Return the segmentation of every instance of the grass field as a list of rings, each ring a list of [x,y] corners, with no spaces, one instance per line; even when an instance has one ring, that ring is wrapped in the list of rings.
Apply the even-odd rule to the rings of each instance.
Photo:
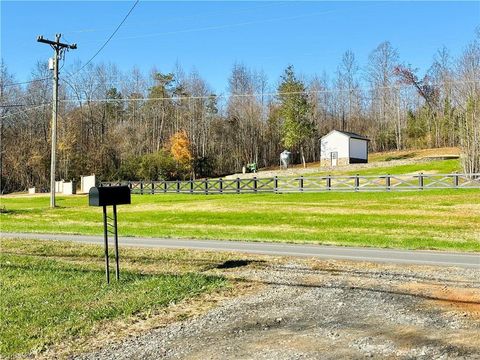
[[[449,159],[445,160],[418,160],[412,161],[406,164],[398,164],[386,162],[371,162],[368,164],[354,164],[359,168],[351,169],[344,166],[334,169],[312,171],[312,166],[302,175],[306,177],[310,177],[332,175],[336,176],[343,175],[388,175],[386,174],[395,175],[417,174],[421,173],[428,174],[449,174],[457,172],[461,173],[462,171],[459,159]],[[276,175],[280,177],[284,176],[280,169]],[[300,166],[295,169],[301,173],[302,169]],[[297,177],[300,175],[289,175],[285,177]],[[263,177],[261,170],[257,177]]]
[[[330,174],[335,175],[353,175],[357,174],[362,175],[382,175],[389,174],[393,175],[406,174],[416,174],[420,173],[433,174],[450,174],[456,172],[461,172],[461,167],[458,159],[450,159],[446,160],[438,160],[413,162],[409,164],[401,165],[390,165],[386,164],[383,166],[361,169],[351,170],[339,170],[319,171],[318,173],[308,174],[308,176],[322,175],[326,175]]]
[[[220,195],[137,195],[132,197],[132,205],[119,206],[119,232],[121,236],[172,237],[178,238],[297,242],[418,249],[445,249],[467,251],[480,251],[480,190],[453,189],[404,192],[400,193],[316,193]],[[1,216],[2,231],[83,234],[102,235],[102,209],[87,207],[87,196],[58,197],[59,208],[54,210],[48,209],[48,196],[30,197],[2,197],[2,204],[6,209]]]
[[[456,172],[462,173],[462,169],[459,157],[460,150],[456,148],[442,148],[438,149],[408,150],[386,152],[369,154],[369,160],[368,164],[354,164],[347,167],[345,166],[320,170],[319,162],[307,163],[305,170],[301,164],[292,165],[287,173],[285,170],[279,170],[278,166],[263,168],[257,173],[257,177],[270,177],[274,176],[285,177],[296,177],[301,175],[309,177],[332,175],[384,175],[389,174],[393,175],[425,173],[426,174],[448,174]],[[456,158],[447,158],[449,157],[458,157]]]
[[[0,337],[0,358],[42,351],[49,346],[61,344],[63,348],[70,342],[94,335],[97,330],[107,331],[112,325],[111,321],[127,321],[134,316],[144,318],[168,305],[227,285],[227,281],[220,277],[201,275],[201,271],[221,263],[225,255],[220,254],[169,250],[149,250],[121,249],[121,282],[113,281],[109,287],[104,283],[103,252],[101,246],[73,244],[66,242],[36,241],[2,239],[1,267],[0,278],[2,287]]]

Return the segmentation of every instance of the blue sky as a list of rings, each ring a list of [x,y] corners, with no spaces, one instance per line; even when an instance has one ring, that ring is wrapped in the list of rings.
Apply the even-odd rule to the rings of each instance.
[[[458,56],[466,45],[473,39],[475,29],[480,23],[480,2],[202,2],[166,2],[141,0],[124,25],[103,51],[96,57],[95,62],[116,63],[122,71],[136,66],[146,73],[154,66],[162,72],[170,72],[177,61],[188,71],[195,68],[216,92],[225,92],[228,77],[234,62],[242,62],[252,68],[265,71],[271,84],[275,84],[287,64],[293,64],[298,72],[308,76],[325,71],[333,76],[344,50],[353,50],[361,67],[366,64],[369,53],[381,42],[387,40],[399,51],[401,60],[424,71],[430,66],[434,54],[439,47],[446,46],[453,56]],[[84,62],[92,56],[112,32],[133,4],[133,1],[99,2],[75,1],[35,2],[1,1],[1,56],[18,81],[28,80],[36,61],[51,57],[51,48],[36,42],[36,36],[41,34],[52,39],[55,33],[61,32],[69,42],[77,42],[78,49],[67,54],[66,66],[76,61]]]

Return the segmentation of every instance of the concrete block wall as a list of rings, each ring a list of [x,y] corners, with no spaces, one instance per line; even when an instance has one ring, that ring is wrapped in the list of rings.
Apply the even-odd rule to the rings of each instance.
[[[337,166],[342,166],[349,165],[349,159],[347,158],[340,158],[338,159],[337,160]],[[331,159],[321,159],[320,164],[321,167],[331,167]]]

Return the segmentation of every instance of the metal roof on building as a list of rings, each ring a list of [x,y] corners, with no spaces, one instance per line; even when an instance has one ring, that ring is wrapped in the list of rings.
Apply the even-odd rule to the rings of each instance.
[[[324,137],[332,133],[333,132],[338,132],[343,134],[351,138],[359,139],[362,140],[369,141],[371,140],[362,135],[351,132],[337,130],[333,130],[328,133],[329,134],[324,135]]]

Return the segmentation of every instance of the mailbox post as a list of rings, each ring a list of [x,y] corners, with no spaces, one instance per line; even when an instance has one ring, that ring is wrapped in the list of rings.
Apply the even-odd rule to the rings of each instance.
[[[118,242],[117,219],[117,213],[116,206],[122,204],[131,204],[131,197],[130,188],[127,186],[110,186],[108,187],[92,187],[89,192],[89,206],[103,206],[104,238],[105,264],[106,279],[108,284],[110,281],[108,243],[108,233],[113,234],[114,238],[115,264],[116,264],[115,271],[117,282],[119,279],[119,257]],[[109,217],[107,213],[107,206],[113,206],[113,218]],[[108,220],[113,221],[113,223],[109,223]],[[109,231],[109,227],[113,229]]]

